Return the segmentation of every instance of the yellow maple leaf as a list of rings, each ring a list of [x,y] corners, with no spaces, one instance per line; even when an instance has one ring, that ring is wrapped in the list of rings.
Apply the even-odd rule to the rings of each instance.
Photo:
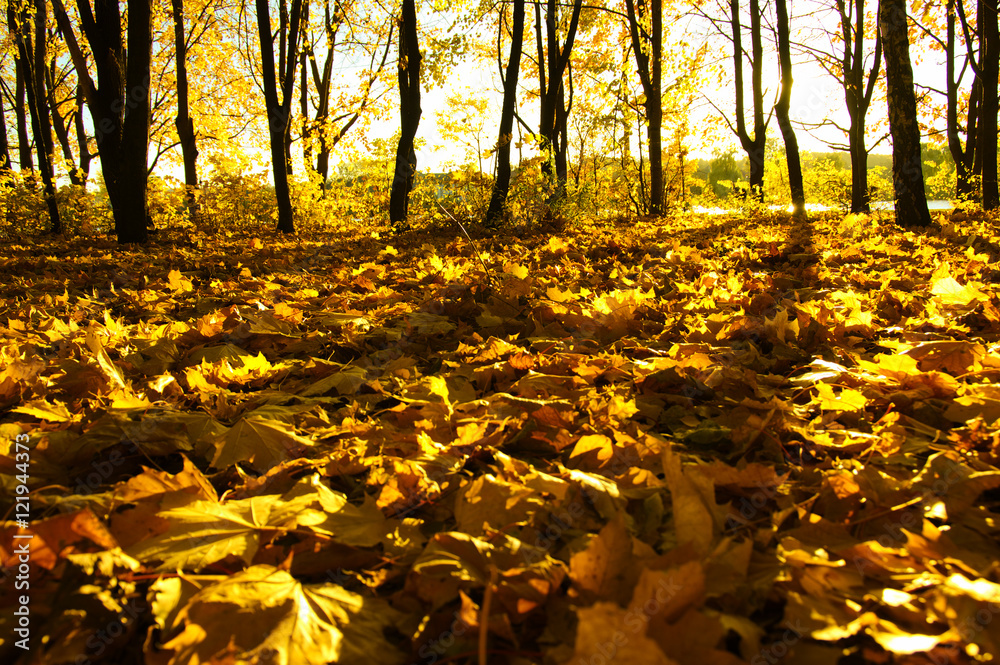
[[[931,278],[931,292],[943,305],[966,306],[977,300],[989,301],[989,298],[984,293],[971,284],[962,285],[952,276],[951,266],[946,262],[938,266]]]
[[[576,443],[570,456],[570,458],[576,457],[587,453],[592,450],[598,450],[597,454],[598,460],[603,461],[611,458],[613,454],[613,443],[609,437],[599,434],[592,434],[581,437]]]
[[[168,272],[168,284],[172,291],[177,292],[187,292],[193,290],[193,284],[191,280],[184,277],[180,271],[175,269]]]
[[[843,388],[838,395],[829,384],[822,383],[816,383],[818,401],[821,409],[825,411],[856,411],[863,410],[867,403],[867,399],[859,391],[848,388]]]
[[[859,364],[862,368],[885,377],[902,381],[907,377],[919,374],[916,359],[908,355],[880,354],[875,356],[875,362],[860,360]]]

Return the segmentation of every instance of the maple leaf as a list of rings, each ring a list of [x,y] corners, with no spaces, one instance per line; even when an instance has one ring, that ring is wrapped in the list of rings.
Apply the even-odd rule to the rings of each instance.
[[[836,394],[830,385],[823,383],[818,383],[815,385],[818,395],[818,401],[819,405],[822,410],[836,411],[856,411],[863,410],[867,404],[867,400],[862,393],[856,390],[848,388],[843,388]]]
[[[285,571],[266,565],[256,565],[205,588],[192,596],[177,614],[173,624],[184,628],[164,642],[162,648],[170,654],[168,664],[175,665],[197,662],[218,662],[220,658],[241,662],[258,662],[279,665],[306,665],[387,663],[402,663],[406,657],[386,639],[383,631],[399,621],[399,615],[385,601],[363,597],[334,584],[302,584]]]
[[[954,306],[965,307],[978,300],[988,300],[988,296],[971,284],[960,285],[950,274],[950,266],[946,263],[942,263],[932,276],[931,292],[941,303],[947,306]]]
[[[288,425],[282,422],[258,416],[250,415],[242,418],[219,438],[216,444],[216,451],[211,465],[220,469],[245,460],[260,471],[265,471],[303,452],[314,445],[312,441],[294,433]]]
[[[159,570],[200,570],[231,555],[249,564],[258,550],[263,537],[268,537],[279,531],[293,529],[300,523],[320,523],[325,517],[324,513],[310,508],[315,499],[308,495],[301,495],[287,501],[279,495],[266,495],[222,503],[198,500],[157,514],[169,524],[166,532],[142,540],[127,549],[129,554],[142,561],[160,561]]]

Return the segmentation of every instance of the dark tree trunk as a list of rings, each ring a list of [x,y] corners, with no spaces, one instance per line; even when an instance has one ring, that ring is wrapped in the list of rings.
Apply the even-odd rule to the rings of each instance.
[[[176,84],[178,99],[177,103],[178,109],[175,124],[181,146],[184,169],[186,197],[190,221],[195,224],[198,219],[197,193],[198,189],[197,164],[198,151],[193,123],[189,110],[189,89],[187,73],[186,47],[183,0],[171,0],[174,29],[175,53],[177,76]]]
[[[318,107],[316,111],[316,125],[319,129],[319,148],[316,160],[316,169],[322,179],[322,187],[325,192],[328,177],[330,154],[333,147],[327,136],[327,121],[329,116],[330,106],[329,100],[331,87],[333,60],[340,23],[340,13],[336,10],[331,14],[329,0],[325,0],[324,7],[324,27],[327,45],[327,53],[321,75],[314,58],[311,60],[313,77],[319,99]],[[391,38],[387,38],[387,46]],[[339,2],[335,8],[339,9]]]
[[[1000,207],[1000,192],[998,188],[998,78],[1000,78],[1000,33],[998,33],[998,9],[997,0],[979,0],[977,18],[980,50],[981,86],[975,160],[975,171],[980,176],[982,191],[982,206],[984,210],[993,210]]]
[[[626,0],[629,29],[638,72],[646,99],[645,104],[649,148],[650,180],[649,211],[651,215],[661,215],[664,211],[664,193],[662,151],[662,104],[661,99],[662,73],[662,0],[650,0],[648,7],[645,0]],[[647,13],[651,13],[650,32],[646,33],[645,20]]]
[[[516,105],[516,92],[519,75],[525,20],[525,0],[514,0],[513,18],[510,54],[503,83],[504,92],[497,147],[497,173],[485,222],[486,226],[496,226],[503,212],[509,190],[511,174],[510,147],[513,137],[513,124]]]
[[[421,60],[416,21],[415,0],[403,0],[399,29],[398,81],[400,98],[400,137],[396,153],[394,175],[391,188],[389,208],[390,222],[394,227],[402,224],[407,218],[409,197],[417,165],[414,143],[421,115],[420,98],[420,68]]]
[[[297,61],[296,50],[302,4],[302,0],[293,0],[291,8],[291,23],[287,37],[288,45],[285,51],[286,38],[282,29],[280,37],[280,48],[285,68],[282,72],[281,84],[282,100],[278,99],[278,84],[276,80],[273,38],[271,31],[268,0],[256,0],[257,19],[261,50],[263,84],[267,109],[272,163],[278,211],[278,230],[284,233],[293,233],[295,229],[288,180],[288,169],[285,139],[289,131],[292,96],[292,82]]]
[[[789,115],[789,105],[793,83],[789,33],[789,23],[786,0],[776,0],[778,43],[781,80],[781,93],[775,108],[778,123],[785,145],[786,158],[793,209],[793,214],[797,217],[805,217],[805,201],[802,171],[797,140]]]
[[[956,167],[956,198],[961,201],[969,201],[974,199],[976,194],[973,174],[981,80],[978,75],[974,80],[967,111],[966,138],[964,147],[961,140],[958,116],[958,81],[955,75],[955,60],[957,56],[955,38],[956,0],[947,0],[946,83],[947,108],[946,115],[946,133],[949,150]],[[967,63],[972,62],[975,70],[979,70],[971,44],[967,44],[965,57]],[[968,31],[961,0],[957,0],[957,7],[966,35]]]
[[[872,67],[866,78],[864,45],[865,35],[865,0],[854,0],[852,16],[849,4],[843,0],[837,0],[837,7],[840,19],[844,49],[841,62],[846,106],[850,117],[848,139],[852,170],[852,190],[851,211],[855,213],[866,213],[870,211],[870,199],[867,176],[866,118],[880,69],[882,57],[882,44],[880,32],[875,30],[875,46]]]
[[[851,199],[851,213],[870,213],[870,198],[867,175],[868,168],[867,163],[868,152],[865,143],[865,128],[863,123],[858,124],[852,119],[849,137],[852,182]]]
[[[34,166],[28,130],[28,117],[25,113],[26,105],[26,87],[25,82],[26,76],[19,56],[15,61],[15,102],[14,109],[18,141],[19,168],[34,172]],[[8,7],[8,18],[13,10]]]
[[[555,143],[555,172],[558,185],[557,192],[557,198],[565,195],[565,186],[568,180],[568,118],[572,107],[573,87],[573,79],[572,64],[567,64],[565,79],[568,83],[569,94],[567,99],[565,85],[560,86],[555,107],[556,138]]]
[[[751,36],[751,67],[754,127],[754,137],[750,137],[746,129],[744,113],[742,28],[739,16],[739,0],[731,0],[730,4],[734,46],[734,74],[736,97],[736,133],[748,158],[750,169],[749,179],[750,195],[757,201],[763,202],[763,190],[766,136],[766,121],[764,117],[763,101],[762,70],[764,65],[761,26],[761,15],[759,0],[750,0]]]
[[[574,0],[571,17],[564,44],[560,47],[558,31],[558,6],[556,0],[547,0],[545,47],[543,44],[540,3],[535,5],[536,13],[536,39],[538,54],[540,93],[540,150],[548,156],[542,166],[543,173],[554,186],[553,200],[560,198],[565,191],[566,177],[566,142],[559,140],[565,137],[568,114],[568,110],[565,106],[565,95],[563,77],[566,72],[579,21],[583,0]]]
[[[57,234],[63,232],[55,195],[52,159],[54,147],[50,122],[45,81],[46,57],[46,24],[47,20],[45,0],[35,0],[35,11],[32,19],[29,5],[24,5],[20,12],[8,6],[9,25],[17,43],[19,63],[25,73],[26,91],[31,123],[51,226],[51,232]],[[34,27],[34,46],[28,31],[30,27]]]
[[[546,153],[551,149],[551,135],[554,131],[550,128],[554,125],[554,105],[548,102],[547,87],[547,67],[545,57],[545,45],[542,27],[541,2],[535,2],[535,30],[539,85],[539,137],[540,141],[539,148],[544,158],[541,168],[543,174],[550,182],[554,170],[552,162]]]
[[[2,102],[0,102],[0,175],[4,178],[9,177],[13,169],[11,159],[6,120]]]
[[[288,9],[286,0],[279,0],[279,52],[277,64],[278,70],[278,86],[282,94],[282,99],[291,99],[294,88],[294,65],[286,72],[287,58],[297,59],[295,44],[298,34],[293,37],[288,33],[288,24],[289,20]],[[287,114],[286,128],[283,137],[283,162],[287,176],[291,176],[293,172],[291,156],[291,102],[287,107]],[[308,13],[308,2],[303,2],[300,11],[303,15]]]
[[[302,35],[303,44],[300,54],[300,88],[299,92],[302,152],[304,165],[307,170],[312,170],[312,127],[309,116],[308,73],[308,63],[311,50],[311,46],[306,41],[305,28]],[[308,26],[308,3],[304,8],[302,21],[303,27]]]
[[[303,151],[305,156],[304,165],[306,170],[311,170],[311,157],[312,153],[308,112],[308,71],[306,65],[308,50],[306,46],[307,31],[309,19],[309,3],[304,1],[300,23],[301,33],[298,40],[302,46],[297,57],[301,60],[300,98],[302,139]],[[288,166],[288,174],[292,176],[291,143],[291,131],[286,134],[285,144],[286,148],[286,158]],[[288,80],[288,87],[284,94],[292,95],[294,87],[294,77]]]
[[[95,84],[88,71],[84,55],[77,42],[74,29],[60,0],[53,0],[57,18],[85,93],[95,129],[102,171],[111,204],[118,243],[144,243],[148,240],[146,191],[148,168],[148,142],[150,123],[150,69],[152,38],[151,0],[129,0],[127,6],[129,18],[127,32],[123,29],[120,8],[115,0],[96,0],[93,10],[88,0],[78,0],[81,27],[94,54],[99,86]]]
[[[308,168],[312,168],[314,135],[319,141],[319,147],[316,155],[315,170],[321,177],[321,188],[325,192],[329,169],[329,158],[333,146],[328,138],[329,100],[332,81],[332,70],[337,34],[340,24],[339,3],[335,12],[331,15],[329,0],[324,0],[324,27],[327,51],[322,73],[317,64],[312,44],[303,43],[300,100],[302,119],[303,158]],[[308,120],[308,74],[311,68],[313,82],[317,92],[318,100],[314,122]],[[308,25],[307,16],[303,23]],[[353,118],[347,127],[354,123]]]
[[[79,159],[79,167],[77,170],[80,182],[85,185],[89,177],[92,157],[83,120],[83,109],[85,101],[85,96],[83,84],[78,81],[76,100],[77,109],[74,115],[74,121],[77,140]]]
[[[919,131],[912,69],[909,55],[908,26],[905,0],[880,0],[879,23],[883,43],[886,72],[888,115],[893,145],[893,181],[895,196],[895,210],[897,223],[907,226],[925,226],[931,223],[926,198],[923,178]]]
[[[47,206],[53,235],[62,233],[62,226],[55,194],[55,179],[53,165],[54,148],[48,103],[48,97],[45,78],[47,55],[47,9],[46,0],[35,0],[35,15],[34,19],[35,39],[32,68],[34,84],[29,86],[29,103],[35,116],[32,121]],[[34,92],[34,100],[30,99],[32,88]]]

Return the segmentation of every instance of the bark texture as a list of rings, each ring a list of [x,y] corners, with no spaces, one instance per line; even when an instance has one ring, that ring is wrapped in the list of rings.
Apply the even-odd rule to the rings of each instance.
[[[919,131],[912,68],[909,55],[908,28],[905,0],[880,0],[879,23],[883,43],[886,72],[888,115],[893,145],[893,180],[896,218],[897,223],[907,226],[928,226],[931,221],[927,205],[923,178]]]
[[[420,98],[420,70],[421,58],[416,23],[415,0],[403,0],[399,29],[398,81],[400,98],[400,137],[396,152],[394,176],[391,188],[389,210],[391,223],[395,226],[401,225],[407,219],[409,196],[417,166],[414,143],[421,115]]]
[[[486,226],[495,226],[501,218],[509,190],[511,176],[510,147],[513,136],[513,124],[516,107],[516,92],[520,68],[525,20],[525,0],[514,0],[513,14],[511,31],[512,37],[510,53],[503,82],[503,98],[497,147],[497,172],[485,221]]]

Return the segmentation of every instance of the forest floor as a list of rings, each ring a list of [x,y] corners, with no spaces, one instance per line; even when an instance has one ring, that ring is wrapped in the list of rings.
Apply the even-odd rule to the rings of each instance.
[[[45,240],[0,248],[0,482],[2,486],[0,660],[7,663],[291,663],[667,664],[788,663],[972,663],[1000,653],[1000,243],[995,220],[941,217],[927,230],[899,230],[884,216],[827,216],[810,219],[685,216],[654,223],[575,225],[557,233],[478,239],[478,251],[459,233],[345,234],[306,238],[162,232],[144,251],[123,250],[105,239]]]

